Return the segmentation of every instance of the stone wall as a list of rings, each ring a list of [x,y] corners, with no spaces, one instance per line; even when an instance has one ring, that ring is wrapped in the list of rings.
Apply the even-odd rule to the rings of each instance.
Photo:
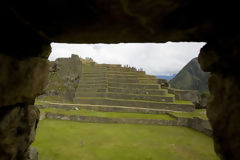
[[[12,159],[20,160],[24,160],[28,158],[30,152],[28,147],[29,147],[34,140],[37,126],[39,118],[39,111],[37,107],[30,105],[19,104],[20,105],[16,106],[0,107],[0,140],[1,138],[0,145],[0,159],[3,160],[14,160]]]
[[[94,99],[94,97],[92,98],[86,98],[88,99],[80,98],[76,98],[74,99],[74,103],[87,104],[97,105],[99,104],[104,105],[117,106],[121,106],[138,107],[156,109],[162,109],[176,111],[180,111],[191,112],[195,110],[195,106],[191,104],[184,104],[166,103],[162,103],[158,102],[158,103],[150,101],[134,101],[128,100],[130,101],[124,100],[108,99],[106,98]]]
[[[175,90],[174,93],[176,99],[179,100],[185,100],[193,102],[198,102],[199,104],[200,94],[198,91],[194,90]]]
[[[73,121],[84,122],[102,123],[119,123],[136,124],[143,124],[166,125],[166,126],[170,125],[174,126],[177,125],[177,121],[175,120],[166,120],[150,119],[146,119],[128,118],[114,118],[96,117],[84,116],[70,115],[66,115],[54,113],[46,113],[45,116],[46,118],[51,119],[69,120]]]
[[[178,124],[188,127],[203,133],[209,136],[212,136],[212,130],[210,124],[208,120],[204,120],[197,117],[191,118],[186,118],[178,117],[177,120],[178,120]]]
[[[87,116],[71,115],[67,115],[55,113],[46,112],[43,117],[49,119],[53,119],[66,120],[82,122],[101,123],[118,123],[125,124],[123,123],[130,124],[143,124],[152,125],[171,126],[184,126],[196,130],[205,134],[209,136],[212,136],[212,131],[210,127],[209,129],[209,122],[196,117],[192,118],[176,118],[176,120],[167,120],[153,119],[149,119],[129,118],[115,118],[97,117]],[[170,115],[173,117],[175,116]]]
[[[82,109],[98,111],[109,112],[116,112],[139,113],[156,114],[165,114],[167,111],[151,109],[135,107],[127,107],[121,106],[123,107],[117,106],[113,106],[95,105],[82,105],[84,104],[78,105],[61,105],[50,104],[46,105],[40,105],[36,106],[40,109],[49,108],[63,109],[66,110],[71,110]],[[40,118],[41,120],[41,116],[45,116],[41,114]],[[170,116],[172,116],[171,114]],[[175,116],[174,118],[176,118]]]
[[[160,90],[144,89],[141,90],[139,89],[123,88],[112,87],[108,87],[108,91],[111,92],[125,93],[136,94],[144,94],[148,93],[150,95],[167,95],[167,90]]]
[[[93,105],[73,105],[71,104],[67,105],[63,105],[50,104],[46,105],[39,105],[38,108],[41,109],[48,108],[52,108],[68,110],[84,109],[97,111],[110,112],[115,112],[132,113],[136,113],[155,114],[166,114],[173,118],[177,120],[177,124],[175,125],[184,126],[185,126],[199,131],[207,135],[211,136],[212,134],[212,130],[210,124],[208,120],[204,120],[197,117],[191,118],[189,118],[177,117],[167,111],[145,108],[125,107],[113,106]],[[42,119],[46,118],[46,115],[45,114],[41,114],[40,119]]]

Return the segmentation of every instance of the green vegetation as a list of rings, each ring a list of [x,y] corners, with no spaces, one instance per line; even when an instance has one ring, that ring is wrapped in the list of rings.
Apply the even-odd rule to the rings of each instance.
[[[190,101],[180,100],[174,100],[176,101],[172,103],[176,104],[194,104]]]
[[[188,118],[199,117],[199,118],[207,120],[206,111],[206,109],[197,109],[193,112],[168,112],[178,117],[184,117]]]
[[[161,89],[144,89],[147,91],[165,91],[167,89],[163,89],[159,88]],[[126,90],[126,88],[116,87],[108,86],[108,88],[113,88]],[[134,90],[140,90],[138,89],[131,89]]]
[[[152,95],[140,94],[126,93],[122,93],[110,92],[106,92],[109,94],[119,94],[128,95],[132,96],[130,95],[137,96],[145,96],[158,97],[174,97],[174,94],[159,95]],[[105,93],[103,92],[97,92],[100,93]]]
[[[42,120],[39,124],[35,142],[34,141],[33,146],[38,148],[39,154],[39,160],[81,160],[79,159],[88,160],[123,160],[219,160],[213,149],[213,145],[212,138],[193,130],[184,127],[162,126],[147,125],[127,124],[111,124],[89,123],[85,123],[57,120]]]
[[[143,102],[156,103],[160,103],[175,104],[188,104],[192,105],[193,104],[191,101],[177,100],[173,101],[175,102],[160,102],[154,101],[140,100],[123,99],[115,99],[111,98],[97,97],[76,97],[79,99],[102,99],[111,100],[126,101],[130,101]]]
[[[35,104],[40,102],[41,104],[41,101],[58,102],[71,103],[73,102],[67,100],[60,96],[44,96],[40,98],[38,98],[40,99],[36,101]]]
[[[35,100],[34,106],[35,105],[43,105],[47,104],[47,103],[43,101]]]
[[[77,110],[70,110],[58,109],[50,108],[46,108],[44,109],[40,109],[41,113],[43,113],[47,112],[63,114],[68,115],[72,115],[89,116],[99,117],[116,118],[132,118],[149,119],[158,119],[171,120],[175,120],[175,119],[165,114],[152,114],[134,113],[128,113],[110,112],[102,112],[90,110],[81,109]]]

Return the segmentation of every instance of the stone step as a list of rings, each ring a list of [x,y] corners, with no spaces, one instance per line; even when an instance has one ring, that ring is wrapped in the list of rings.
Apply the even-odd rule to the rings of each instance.
[[[136,94],[128,94],[112,92],[107,92],[106,95],[106,97],[110,98],[119,99],[123,99],[140,100],[154,101],[161,102],[174,102],[175,100],[174,95],[169,96],[167,95],[158,95]]]
[[[81,79],[79,80],[86,81],[107,81],[107,77],[81,77]]]
[[[174,96],[173,95],[169,96],[157,95],[152,95],[134,94],[125,94],[121,93],[107,92],[91,92],[87,91],[89,92],[77,92],[75,95],[75,97],[104,97],[116,99],[120,99],[135,100],[144,100],[148,101],[165,102],[174,102],[175,100]]]
[[[108,82],[111,83],[138,83],[139,82],[137,78],[127,79],[129,78],[124,79],[126,78],[117,78],[119,79],[115,78],[108,78]]]
[[[107,85],[105,84],[85,84],[87,85],[81,84],[83,85],[79,85],[78,88],[107,88]]]
[[[85,92],[77,92],[75,93],[75,97],[106,97],[106,93],[104,92],[91,92],[93,91],[89,92],[91,91],[87,91]]]
[[[93,84],[107,84],[107,81],[105,80],[100,80],[102,81],[96,80],[90,80],[92,81],[88,80],[80,79],[79,84],[80,85]]]
[[[102,64],[100,65],[104,65],[108,67],[108,68],[112,68],[117,67],[117,68],[122,66],[120,65],[122,64]]]
[[[144,80],[142,81],[147,80],[153,80],[157,81],[159,80],[155,77],[151,77],[145,76],[146,77],[140,76],[138,76],[139,81],[140,80]]]
[[[158,84],[157,81],[158,80],[154,80],[152,79],[153,80],[148,79],[150,80],[146,79],[145,80],[143,79],[139,79],[138,82],[141,83],[147,83]]]
[[[195,106],[192,104],[181,104],[165,102],[159,102],[147,101],[137,100],[117,99],[108,98],[98,97],[75,97],[74,99],[74,103],[84,104],[101,105],[120,106],[137,107],[155,109],[164,109],[168,110],[177,111],[191,112],[195,110]]]
[[[141,89],[159,89],[159,85],[157,84],[144,84],[134,83],[136,84],[132,83],[112,83],[108,82],[108,86],[112,87],[127,88],[133,88],[138,89],[136,88]]]
[[[106,73],[82,73],[82,76],[87,77],[94,77],[105,76],[109,75]]]
[[[98,69],[94,68],[96,69],[87,70],[83,70],[82,74],[83,73],[88,73],[101,72],[107,72],[109,70],[105,69]]]
[[[159,89],[141,89],[125,88],[109,87],[108,86],[108,91],[111,92],[125,93],[136,94],[143,94],[158,95],[167,95],[168,93],[168,91],[167,90]]]
[[[119,72],[115,71],[117,72],[112,71],[108,71],[107,74],[114,75],[135,75],[136,76],[137,75],[136,72]]]
[[[83,74],[81,75],[89,75],[102,74],[106,74],[108,72],[106,71],[100,71],[102,72],[98,71],[100,72],[96,71],[85,71],[81,73]]]
[[[135,107],[119,106],[101,105],[82,104],[77,104],[61,103],[47,102],[46,105],[40,105],[36,106],[40,109],[47,108],[52,108],[70,110],[75,110],[77,106],[82,109],[92,110],[96,111],[111,112],[132,113],[138,113],[155,114],[166,114],[170,115],[167,113],[171,110],[159,109],[155,109]]]
[[[107,77],[110,78],[137,78],[137,76],[135,75],[125,75],[111,74],[107,74]]]
[[[89,92],[107,92],[107,88],[78,88],[75,93],[75,94]]]

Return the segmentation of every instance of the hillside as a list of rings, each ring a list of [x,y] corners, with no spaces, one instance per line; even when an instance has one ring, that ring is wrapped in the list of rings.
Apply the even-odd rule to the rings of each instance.
[[[183,68],[173,79],[169,81],[169,83],[173,89],[174,88],[188,90],[197,90],[201,92],[209,91],[208,90],[208,81],[209,73],[203,72],[201,69],[197,58],[194,58],[185,66]]]

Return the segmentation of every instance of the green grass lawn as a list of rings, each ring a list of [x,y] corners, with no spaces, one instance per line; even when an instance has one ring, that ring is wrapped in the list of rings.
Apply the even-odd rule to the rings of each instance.
[[[188,118],[199,117],[199,118],[207,120],[208,119],[206,113],[206,109],[197,109],[193,112],[168,112],[178,117],[184,117]]]
[[[184,127],[162,126],[148,125],[126,124],[111,124],[89,123],[85,123],[56,120],[42,120],[39,124],[35,141],[33,146],[38,148],[39,154],[39,160],[219,160],[213,150],[213,143],[211,138],[199,132]]]
[[[79,110],[70,110],[58,109],[50,108],[46,108],[44,109],[40,109],[41,113],[47,112],[56,113],[71,115],[91,116],[99,117],[116,118],[134,118],[151,119],[158,119],[171,120],[175,120],[175,119],[165,114],[152,114],[134,113],[128,113],[110,112],[102,112],[90,110],[81,109]]]

